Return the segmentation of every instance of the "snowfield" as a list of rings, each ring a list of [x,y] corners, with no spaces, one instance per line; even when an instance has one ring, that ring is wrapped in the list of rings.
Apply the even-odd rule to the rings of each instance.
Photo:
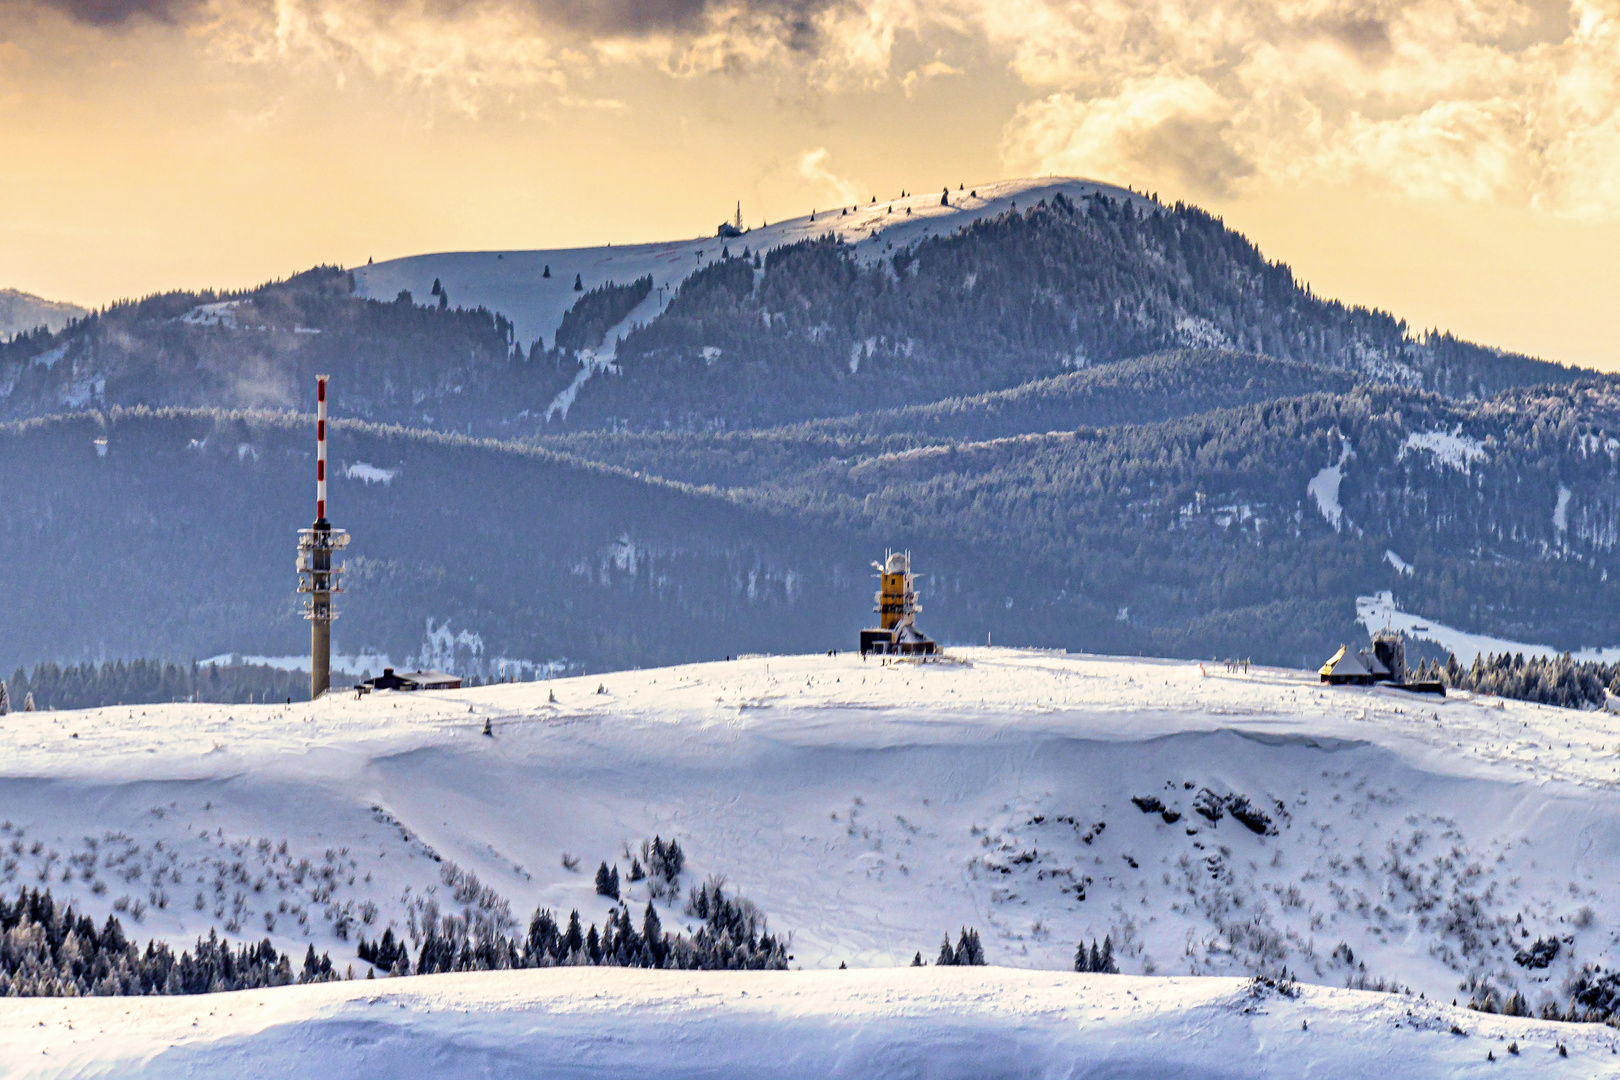
[[[1357,597],[1357,622],[1366,627],[1370,634],[1386,628],[1398,631],[1410,639],[1431,641],[1452,654],[1465,666],[1471,664],[1476,656],[1513,655],[1550,659],[1562,656],[1564,651],[1551,646],[1515,641],[1461,630],[1417,614],[1400,610],[1392,593],[1386,590],[1373,595]],[[1620,662],[1620,647],[1584,647],[1571,652],[1572,659],[1578,662],[1590,661],[1608,664]],[[1404,574],[1412,570],[1403,561],[1392,564]],[[1386,559],[1399,556],[1386,551]]]
[[[1074,201],[1097,194],[1151,208],[1146,197],[1111,185],[1081,179],[1048,178],[995,181],[966,191],[949,190],[950,205],[941,205],[941,191],[915,193],[902,198],[831,208],[753,228],[738,238],[704,237],[659,243],[567,249],[433,253],[406,257],[352,268],[358,296],[391,302],[401,290],[409,290],[418,304],[437,302],[430,294],[436,279],[448,293],[451,307],[485,307],[513,321],[517,341],[526,347],[541,335],[549,348],[565,312],[580,298],[572,288],[577,274],[585,291],[613,281],[624,286],[648,274],[654,279],[653,294],[606,335],[598,361],[612,361],[614,341],[632,324],[648,322],[664,308],[687,276],[720,258],[724,248],[739,256],[745,248],[754,253],[831,234],[854,246],[857,258],[869,263],[928,236],[945,235],[982,218],[997,216],[1022,201],[1026,207],[1061,192]]]
[[[886,665],[849,656],[768,657],[437,693],[345,695],[295,705],[165,705],[9,715],[0,721],[0,875],[5,891],[44,886],[100,919],[117,910],[131,936],[185,943],[212,928],[302,954],[309,943],[363,977],[354,938],[409,933],[427,903],[521,926],[540,904],[599,924],[610,902],[594,893],[592,875],[658,834],[687,850],[687,886],[714,874],[764,908],[802,973],[690,974],[561,969],[296,988],[189,999],[15,1002],[0,1019],[0,1056],[17,1075],[96,1072],[146,1061],[159,1073],[228,1062],[251,1073],[291,1048],[372,1046],[346,1075],[410,1074],[402,1063],[433,1056],[435,1075],[536,1075],[539,1063],[570,1062],[558,1075],[623,1075],[638,1061],[708,1063],[706,1075],[1304,1075],[1440,1075],[1480,1067],[1496,1032],[1536,1048],[1539,1073],[1595,1076],[1613,1030],[1449,1011],[1486,985],[1540,1007],[1585,963],[1612,968],[1620,957],[1614,900],[1620,866],[1620,717],[1456,694],[1444,700],[1385,689],[1322,688],[1305,672],[970,647],[939,663]],[[1254,1003],[1238,981],[1072,976],[1074,944],[1108,935],[1125,976],[1239,976],[1287,969],[1318,988]],[[979,929],[993,970],[898,970],[964,926]],[[666,928],[693,926],[678,897],[657,900]],[[1346,992],[1345,985],[1408,987],[1411,995]],[[639,882],[625,889],[634,912],[650,900]],[[1546,967],[1516,960],[1538,941]],[[1550,1059],[1555,1037],[1573,1057]]]
[[[351,982],[190,997],[13,1000],[0,1018],[0,1065],[10,1077],[141,1075],[149,1077],[399,1078],[700,1077],[984,1080],[997,1077],[1220,1078],[1425,1078],[1472,1075],[1493,1067],[1514,1076],[1591,1078],[1620,1072],[1612,1028],[1487,1016],[1399,995],[1305,987],[1292,998],[1233,979],[1141,978],[973,968],[774,973],[676,972],[559,968]]]

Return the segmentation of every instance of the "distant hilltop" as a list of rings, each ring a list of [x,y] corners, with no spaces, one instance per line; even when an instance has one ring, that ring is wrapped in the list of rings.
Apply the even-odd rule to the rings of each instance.
[[[64,328],[73,320],[88,315],[87,309],[71,303],[49,300],[14,289],[0,289],[0,340],[44,326],[53,333]]]
[[[1117,186],[1084,179],[1047,177],[1005,180],[954,187],[823,208],[789,219],[748,227],[740,215],[716,234],[682,241],[563,249],[451,252],[410,256],[353,268],[357,295],[370,299],[394,300],[403,289],[424,304],[438,281],[452,306],[487,308],[511,320],[518,340],[552,339],[565,314],[579,298],[574,284],[587,291],[612,281],[623,285],[651,274],[653,289],[629,322],[645,322],[661,312],[685,278],[722,256],[722,251],[761,253],[787,244],[831,235],[854,247],[857,258],[868,264],[888,252],[1024,205],[1028,206],[1061,193],[1072,201],[1102,195],[1119,201],[1154,206],[1148,197]]]

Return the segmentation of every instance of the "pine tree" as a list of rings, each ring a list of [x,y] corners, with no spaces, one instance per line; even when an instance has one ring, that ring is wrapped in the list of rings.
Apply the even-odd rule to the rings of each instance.
[[[957,961],[947,932],[943,939],[939,955],[936,961],[936,966],[954,966]]]
[[[1099,970],[1105,973],[1118,974],[1118,969],[1113,959],[1113,947],[1111,941],[1111,936],[1105,936],[1101,953]]]
[[[584,943],[583,932],[578,911],[573,909],[570,914],[569,922],[563,940],[567,956],[571,956],[579,951]]]
[[[584,289],[582,281],[582,277],[580,274],[576,274],[576,279],[573,286],[573,291],[578,292],[583,292]]]
[[[36,711],[33,692],[29,690],[26,695],[23,707],[23,711],[28,712]]]
[[[610,879],[609,868],[604,860],[595,875],[595,890],[597,895],[605,896],[618,899],[616,888]]]
[[[1073,970],[1078,973],[1086,973],[1092,971],[1086,945],[1083,939],[1078,944],[1074,955]]]
[[[983,950],[977,930],[963,927],[960,933],[959,940],[954,952],[954,964],[961,966],[979,966],[985,963]]]
[[[910,966],[915,967],[919,967],[924,966],[919,950],[914,956]]]
[[[599,964],[603,957],[603,951],[601,945],[601,940],[596,927],[593,923],[587,931],[585,942],[586,954],[593,964]]]
[[[1088,962],[1088,971],[1096,973],[1099,973],[1105,970],[1098,945],[1094,940],[1090,947]]]
[[[0,679],[0,716],[8,715],[10,709],[9,696],[6,683]]]
[[[549,264],[545,264],[543,272],[542,277],[548,280],[551,276],[551,272],[550,269]]]

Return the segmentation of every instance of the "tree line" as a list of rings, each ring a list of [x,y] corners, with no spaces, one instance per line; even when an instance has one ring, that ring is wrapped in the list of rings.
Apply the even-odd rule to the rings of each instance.
[[[37,997],[184,995],[327,981],[337,978],[328,955],[308,950],[301,967],[295,968],[291,957],[276,950],[269,940],[234,946],[211,931],[206,939],[199,937],[194,948],[176,955],[168,944],[152,939],[143,950],[127,937],[119,919],[111,914],[100,928],[88,917],[56,901],[49,891],[23,888],[13,903],[0,898],[0,996]]]
[[[12,709],[76,709],[186,701],[239,704],[307,700],[309,692],[308,673],[263,665],[241,664],[184,664],[145,659],[61,665],[50,661],[37,664],[30,669],[16,668],[8,682],[0,683],[0,706]],[[334,686],[352,684],[353,679],[334,673]]]
[[[456,916],[430,917],[415,949],[388,929],[376,941],[360,940],[359,958],[393,975],[569,966],[607,966],[698,970],[785,970],[789,959],[786,940],[769,932],[766,917],[749,899],[727,895],[719,878],[690,889],[683,912],[701,923],[692,935],[666,930],[653,903],[646,904],[638,926],[626,904],[615,904],[600,928],[593,922],[586,927],[576,909],[562,922],[550,909],[537,909],[521,938],[488,926],[479,928]]]
[[[1450,687],[1488,695],[1573,709],[1603,709],[1610,695],[1620,695],[1620,664],[1574,660],[1569,653],[1548,657],[1502,653],[1475,657],[1471,665],[1463,666],[1452,653],[1443,665],[1432,659],[1419,663],[1416,676],[1419,680],[1439,681]]]

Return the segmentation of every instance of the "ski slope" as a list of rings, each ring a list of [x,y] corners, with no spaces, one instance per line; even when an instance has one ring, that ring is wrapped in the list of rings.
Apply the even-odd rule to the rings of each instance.
[[[1535,1006],[1581,964],[1616,962],[1615,879],[1620,870],[1620,717],[1487,699],[1411,697],[1389,689],[1322,688],[1304,673],[1267,669],[1234,674],[1189,663],[965,648],[944,663],[884,665],[849,655],[759,658],[450,692],[331,696],[317,703],[244,706],[184,704],[8,715],[0,725],[0,887],[45,886],[98,917],[118,910],[133,934],[183,942],[212,928],[302,953],[307,943],[351,963],[356,934],[408,933],[413,915],[475,879],[498,897],[487,914],[522,925],[538,905],[600,921],[609,901],[594,894],[592,874],[601,861],[629,870],[629,852],[654,835],[678,838],[688,854],[687,884],[714,873],[763,906],[802,968],[887,967],[936,953],[941,934],[977,926],[992,965],[1067,969],[1077,940],[1112,936],[1124,973],[1241,975],[1284,968],[1323,986],[1382,979],[1450,1001],[1468,980],[1521,991]],[[1524,969],[1513,953],[1550,936],[1561,942],[1550,968]],[[1232,815],[1237,797],[1268,821],[1259,834]],[[679,903],[664,899],[665,925],[684,925]],[[1216,822],[1197,811],[1215,799],[1227,809]],[[640,883],[625,892],[637,909],[649,899]],[[1143,812],[1131,799],[1159,799],[1165,811]]]
[[[44,886],[99,919],[116,910],[132,936],[185,943],[212,928],[302,954],[313,943],[358,981],[186,999],[16,1001],[0,1015],[0,1070],[9,1076],[329,1071],[350,1075],[504,1076],[743,1075],[1119,1076],[1470,1075],[1518,1041],[1514,1067],[1545,1075],[1613,1075],[1612,1029],[1490,1016],[1450,1007],[1484,984],[1541,1005],[1584,963],[1616,963],[1615,889],[1620,867],[1620,717],[1459,695],[1442,700],[1382,689],[1322,688],[1308,673],[974,647],[928,665],[832,656],[767,657],[449,692],[331,696],[317,703],[244,706],[188,704],[12,714],[0,720],[0,875],[5,891]],[[519,929],[539,904],[599,923],[609,902],[593,893],[592,874],[655,835],[681,840],[690,884],[715,874],[761,905],[794,954],[791,973],[680,973],[560,968],[366,982],[354,941],[390,926],[405,937],[427,904],[458,911],[454,895]],[[979,928],[992,969],[906,968],[964,925]],[[1075,942],[1111,936],[1122,977],[1069,974]],[[1286,969],[1308,984],[1292,999],[1226,977]],[[1553,937],[1560,947],[1547,968],[1520,967],[1514,952]],[[666,928],[691,925],[679,897],[656,899]],[[650,901],[645,882],[624,885],[633,910]],[[1383,982],[1410,993],[1348,990]]]
[[[700,1077],[984,1080],[997,1077],[1222,1078],[1432,1078],[1483,1075],[1592,1078],[1620,1072],[1612,1028],[1487,1016],[1400,995],[1306,988],[1292,998],[1233,979],[1155,979],[972,968],[777,973],[675,972],[559,968],[326,984],[185,998],[13,999],[0,1014],[0,1072],[15,1078],[86,1076],[301,1078],[549,1078]]]
[[[582,295],[572,289],[577,274],[585,291],[611,281],[624,285],[650,274],[655,286],[647,300],[605,336],[604,348],[610,360],[612,343],[630,325],[647,322],[662,310],[688,275],[719,258],[724,248],[739,256],[745,248],[756,254],[806,239],[833,235],[854,246],[857,257],[868,262],[929,236],[941,235],[1008,210],[1021,201],[1026,207],[1060,192],[1075,200],[1099,194],[1147,207],[1154,205],[1144,196],[1110,185],[1068,177],[998,181],[961,192],[951,190],[949,206],[941,206],[941,191],[855,206],[836,207],[754,228],[739,238],[706,237],[660,243],[566,249],[433,253],[400,258],[352,268],[358,296],[391,301],[404,289],[420,304],[436,302],[430,294],[435,279],[448,291],[450,306],[489,308],[513,321],[517,341],[527,347],[539,336],[550,346],[564,314]]]

